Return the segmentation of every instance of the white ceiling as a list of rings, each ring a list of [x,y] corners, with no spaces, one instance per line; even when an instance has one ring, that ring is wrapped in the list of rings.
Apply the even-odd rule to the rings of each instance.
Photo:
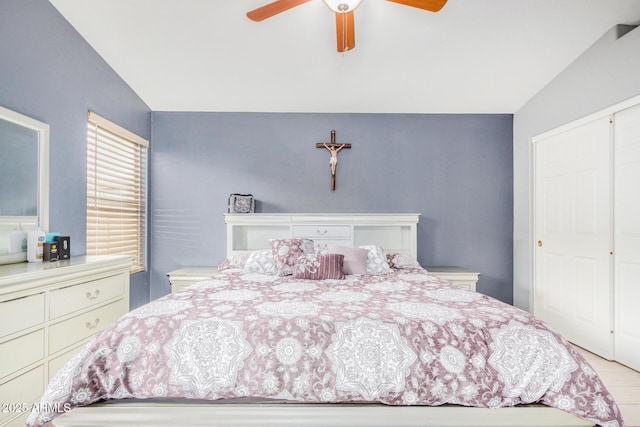
[[[321,0],[315,0],[259,23],[249,20],[245,14],[271,0],[49,0],[153,111],[363,112],[372,113],[511,113],[516,111],[615,24],[640,24],[640,0],[450,0],[439,13],[434,14],[383,0],[364,0],[355,12],[356,49],[343,55],[336,52],[334,15]]]

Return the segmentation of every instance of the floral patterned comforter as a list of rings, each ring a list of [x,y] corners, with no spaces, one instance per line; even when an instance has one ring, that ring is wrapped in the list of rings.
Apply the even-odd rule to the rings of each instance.
[[[131,312],[106,329],[58,372],[42,397],[41,408],[76,407],[107,399],[150,398],[224,399],[249,397],[308,402],[379,402],[391,405],[434,405],[451,404],[495,408],[535,402],[556,407],[603,426],[623,426],[617,406],[592,368],[561,336],[530,314],[481,294],[461,289],[416,267],[382,275],[348,276],[346,280],[317,280],[297,281],[289,277],[244,274],[239,270],[227,270],[184,291],[158,299]],[[26,424],[39,427],[60,414],[53,412],[34,412]]]

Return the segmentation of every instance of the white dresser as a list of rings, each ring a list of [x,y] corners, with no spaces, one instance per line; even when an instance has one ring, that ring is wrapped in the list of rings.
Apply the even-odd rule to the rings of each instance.
[[[47,383],[64,363],[68,360],[93,336],[129,310],[129,270],[132,260],[127,256],[101,256],[87,257],[81,256],[54,263],[21,263],[0,266],[0,402],[3,406],[0,415],[0,426],[22,426],[28,414],[22,412],[31,410],[31,405],[39,400]]]

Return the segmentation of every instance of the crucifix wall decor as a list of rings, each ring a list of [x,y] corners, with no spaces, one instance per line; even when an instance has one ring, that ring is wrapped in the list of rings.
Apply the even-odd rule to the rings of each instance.
[[[336,141],[336,134],[335,130],[331,130],[331,142],[328,144],[323,142],[319,143],[316,143],[316,148],[324,148],[328,150],[331,154],[330,160],[331,172],[331,190],[335,190],[336,178],[337,154],[341,149],[346,148],[351,149],[351,143],[337,144]]]

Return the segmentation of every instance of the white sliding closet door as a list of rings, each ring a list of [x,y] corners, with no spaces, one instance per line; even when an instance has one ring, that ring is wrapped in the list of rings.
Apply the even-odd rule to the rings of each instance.
[[[633,369],[640,370],[640,202],[640,105],[615,114],[614,162],[615,166],[614,189],[615,187],[614,206],[615,254],[614,258],[615,298],[615,359]]]
[[[610,174],[611,148],[611,126],[609,118],[605,117],[536,141],[535,200],[535,233],[536,239],[534,297],[534,313],[554,327],[572,342],[608,359],[612,359],[611,262],[611,178]]]

